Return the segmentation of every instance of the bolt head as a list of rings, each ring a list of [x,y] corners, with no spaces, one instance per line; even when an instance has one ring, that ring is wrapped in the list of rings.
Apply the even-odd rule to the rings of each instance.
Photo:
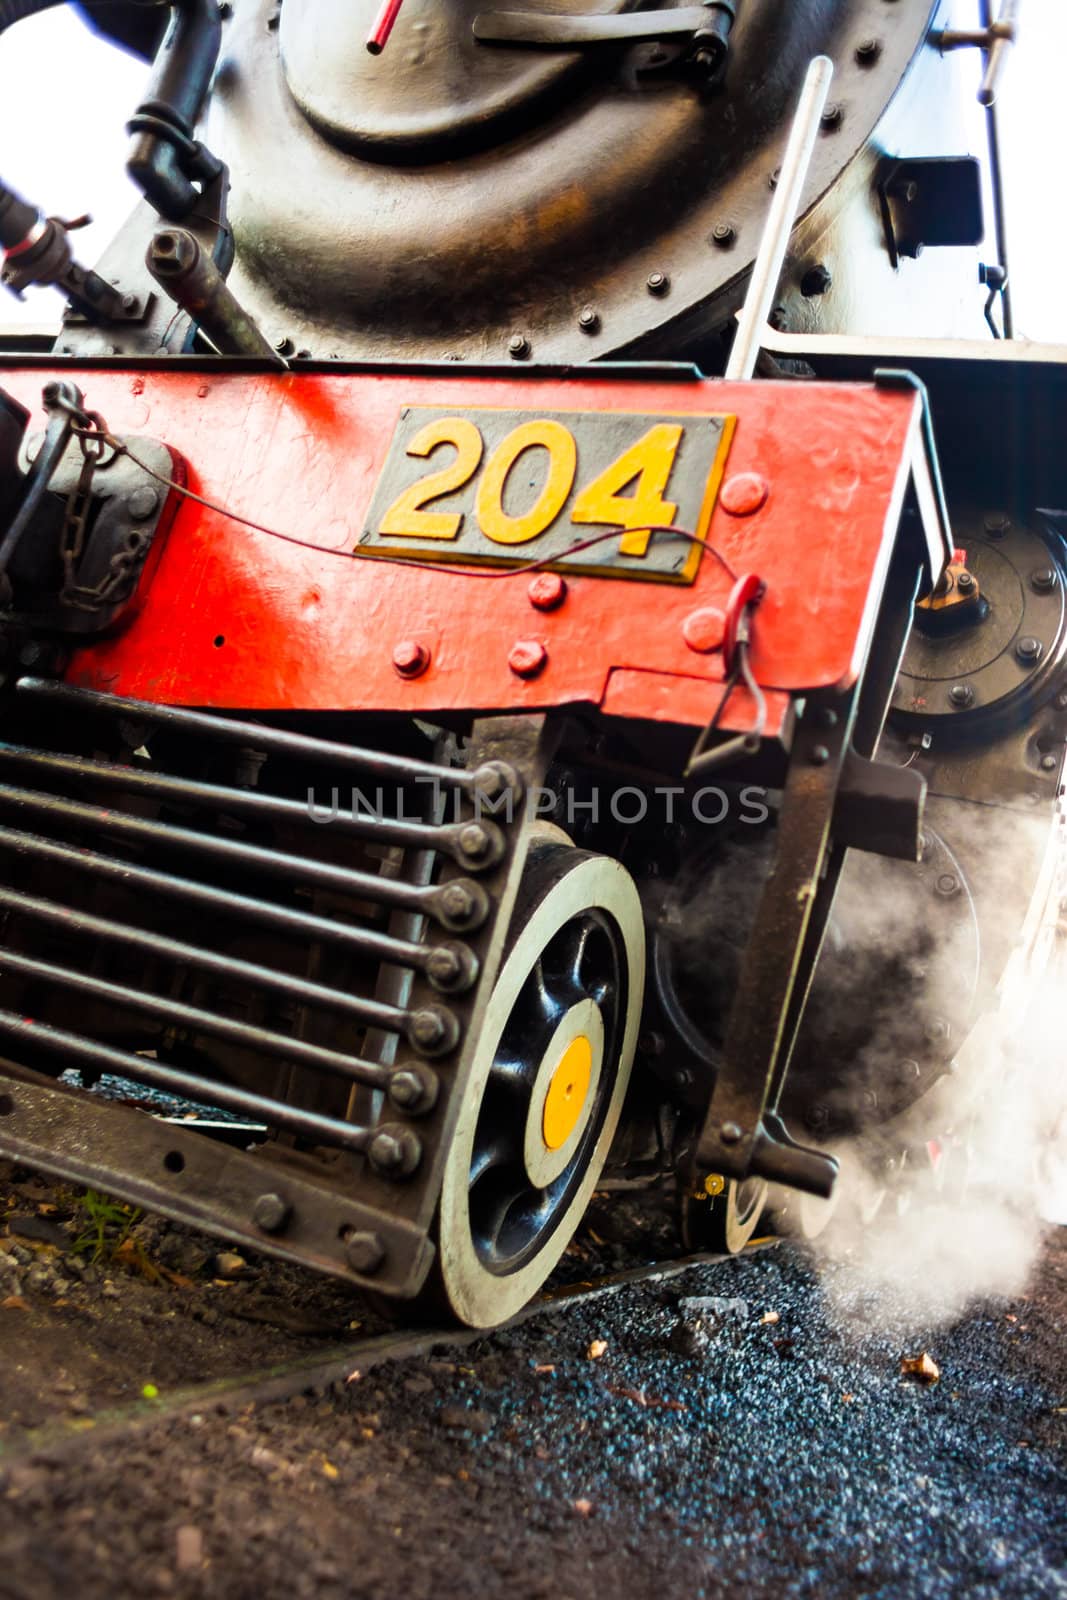
[[[1049,592],[1055,587],[1056,579],[1055,570],[1051,567],[1045,567],[1031,573],[1031,584],[1036,592]]]
[[[876,61],[881,53],[881,44],[877,39],[868,37],[861,40],[855,49],[855,59],[861,66],[870,66]]]
[[[1040,764],[1043,771],[1050,772],[1055,771],[1059,765],[1059,761],[1057,757],[1051,754],[1043,756]]]
[[[421,1156],[421,1146],[415,1135],[405,1128],[397,1126],[384,1129],[375,1134],[368,1148],[368,1157],[373,1168],[383,1175],[395,1177],[408,1175],[415,1169]]]
[[[936,892],[943,897],[951,897],[958,893],[960,885],[956,875],[949,873],[944,873],[939,875],[936,881]]]
[[[1017,641],[1015,652],[1019,660],[1028,664],[1032,664],[1038,660],[1042,652],[1042,643],[1033,636],[1024,636]]]
[[[517,676],[527,679],[537,676],[548,663],[548,651],[539,640],[518,640],[511,648],[508,658],[509,669]]]
[[[390,1076],[388,1087],[388,1096],[393,1105],[410,1113],[428,1111],[437,1098],[438,1083],[435,1074],[418,1066],[407,1066],[399,1069]]]
[[[670,279],[668,274],[658,270],[653,270],[646,279],[646,286],[649,292],[654,295],[665,295],[670,287]]]
[[[984,518],[984,525],[986,533],[992,538],[998,539],[1004,537],[1010,529],[1011,525],[1010,519],[1005,513],[998,511],[993,511],[986,514]]]
[[[425,672],[430,664],[431,654],[427,647],[415,639],[403,639],[395,645],[392,654],[392,664],[398,674],[406,678],[414,678]]]
[[[266,1233],[274,1234],[283,1231],[289,1220],[292,1209],[288,1201],[277,1192],[268,1192],[258,1197],[254,1205],[252,1217],[254,1224]]]
[[[439,1013],[429,1008],[425,1008],[414,1013],[409,1024],[409,1034],[412,1042],[424,1049],[432,1049],[441,1045],[445,1037],[445,1024]]]
[[[961,593],[967,593],[973,590],[975,586],[975,580],[973,576],[970,572],[965,571],[958,574],[956,581],[958,591]]]
[[[508,340],[508,352],[512,359],[526,359],[530,353],[530,344],[526,336],[520,333],[515,333]]]
[[[467,886],[458,881],[447,884],[441,892],[440,899],[442,910],[447,917],[454,922],[466,922],[472,915],[475,908],[474,898]]]
[[[721,1142],[727,1145],[733,1145],[739,1142],[743,1136],[743,1130],[736,1122],[728,1121],[720,1126],[720,1136]]]
[[[477,823],[467,823],[460,831],[458,841],[461,851],[465,856],[475,859],[482,857],[487,853],[490,843],[490,835],[482,825]]]
[[[726,248],[733,244],[736,236],[733,226],[726,222],[722,222],[715,225],[712,231],[712,242],[720,248]]]
[[[817,745],[812,749],[811,756],[811,761],[813,765],[820,766],[827,763],[830,758],[830,750],[824,745]]]
[[[373,1232],[352,1230],[346,1233],[344,1241],[344,1252],[347,1263],[356,1272],[366,1275],[371,1275],[379,1269],[385,1258],[385,1248],[379,1235]]]
[[[596,332],[600,326],[600,317],[594,307],[586,306],[580,312],[578,318],[578,324],[581,330],[590,334]]]
[[[127,508],[131,517],[136,520],[146,520],[156,512],[159,504],[159,495],[157,490],[149,486],[142,486],[133,491],[127,499]]]
[[[567,582],[560,574],[553,572],[543,572],[532,577],[528,586],[528,598],[531,605],[539,611],[548,612],[557,609],[563,602],[567,594]]]
[[[827,105],[821,116],[821,124],[824,129],[829,131],[836,130],[844,120],[844,111],[841,104],[835,102]]]
[[[427,976],[435,985],[446,986],[453,984],[462,976],[463,966],[457,950],[447,945],[438,945],[431,950],[427,959],[426,968]]]
[[[951,704],[958,709],[969,707],[974,701],[974,689],[968,684],[953,684],[949,691],[949,699]]]

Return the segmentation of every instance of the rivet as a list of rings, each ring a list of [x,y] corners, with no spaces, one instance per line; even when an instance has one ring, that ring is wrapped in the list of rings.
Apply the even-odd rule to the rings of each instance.
[[[379,1269],[385,1257],[385,1248],[378,1233],[362,1231],[351,1231],[346,1235],[344,1243],[344,1253],[349,1266],[358,1273],[370,1275]]]
[[[158,491],[149,486],[142,486],[132,492],[127,501],[127,508],[131,517],[135,520],[145,520],[153,515],[157,508],[159,503]]]
[[[736,236],[733,226],[728,223],[720,222],[713,228],[711,237],[714,244],[721,248],[727,248],[733,244]]]
[[[528,358],[530,352],[530,344],[526,336],[520,333],[516,333],[509,338],[508,345],[509,355],[516,360]]]
[[[528,586],[528,600],[535,609],[545,612],[553,611],[561,606],[567,595],[567,583],[562,576],[554,572],[541,572],[532,578]]]
[[[870,66],[877,60],[881,52],[881,43],[875,38],[864,38],[857,46],[855,52],[855,59],[861,66]]]
[[[682,625],[683,638],[687,646],[692,650],[699,653],[708,653],[719,648],[722,644],[725,627],[725,613],[716,607],[707,607],[695,611],[685,618]]]
[[[415,639],[403,639],[397,643],[392,652],[392,665],[399,675],[406,678],[414,678],[424,673],[430,664],[431,653],[427,647]]]
[[[951,704],[958,709],[966,708],[972,704],[974,699],[974,692],[972,687],[967,684],[959,683],[952,685],[949,691],[949,699]]]
[[[577,320],[580,329],[585,332],[591,334],[599,330],[601,318],[593,306],[586,306],[580,312]]]
[[[1050,754],[1043,756],[1040,764],[1042,770],[1050,772],[1056,770],[1059,764],[1059,758]]]
[[[743,1130],[736,1122],[728,1121],[720,1126],[720,1138],[723,1143],[729,1145],[738,1143],[743,1138]]]
[[[508,656],[508,664],[511,671],[521,678],[528,679],[536,676],[544,669],[548,659],[548,653],[544,645],[539,640],[518,640],[512,647]]]
[[[649,292],[654,295],[664,295],[670,288],[670,279],[667,274],[659,270],[655,270],[649,274],[646,280],[646,286]]]
[[[936,892],[943,897],[953,897],[959,890],[959,882],[956,876],[950,873],[942,873],[936,880]]]
[[[753,514],[761,508],[768,498],[770,486],[768,480],[757,472],[745,472],[733,475],[724,482],[720,494],[720,504],[723,510],[734,516],[745,516]]]
[[[812,764],[819,766],[826,764],[830,758],[830,750],[824,745],[817,745],[813,747],[811,754],[811,760]]]
[[[277,1192],[268,1192],[259,1196],[254,1204],[252,1216],[254,1223],[263,1231],[269,1233],[279,1233],[285,1228],[291,1214],[291,1205]]]
[[[468,823],[461,830],[459,836],[459,844],[464,856],[473,859],[478,859],[487,853],[490,843],[490,836],[484,827],[478,823]]]

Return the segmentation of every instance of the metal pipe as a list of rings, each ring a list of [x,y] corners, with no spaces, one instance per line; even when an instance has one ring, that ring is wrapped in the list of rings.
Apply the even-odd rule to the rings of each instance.
[[[53,925],[67,934],[82,934],[94,939],[134,946],[144,952],[221,977],[281,993],[288,999],[343,1013],[375,1026],[406,1035],[411,1013],[393,1005],[327,987],[286,973],[101,917],[0,885],[0,905],[27,917]]]
[[[267,877],[281,877],[289,884],[306,884],[315,889],[366,899],[376,903],[442,918],[439,893],[432,884],[421,885],[319,860],[169,824],[135,813],[129,813],[39,791],[1,785],[0,807],[29,813],[59,824],[64,823],[166,849],[186,851],[231,869],[245,869]],[[459,880],[464,893],[474,902],[474,912],[466,918],[452,919],[470,926],[485,917],[484,892],[471,880]]]
[[[126,166],[131,179],[161,215],[174,220],[186,216],[201,198],[193,180],[208,182],[220,174],[222,165],[195,141],[194,130],[208,91],[221,43],[221,18],[217,0],[171,0],[171,19],[157,53],[145,95],[127,129],[135,136]]]
[[[208,807],[213,810],[317,827],[329,825],[341,831],[385,839],[419,848],[440,848],[458,860],[464,858],[457,836],[463,825],[435,824],[379,817],[367,812],[338,810],[336,815],[317,822],[304,801],[226,787],[134,767],[34,749],[0,742],[0,763],[46,773],[93,785]],[[488,832],[494,825],[488,822],[480,824]]]
[[[339,945],[354,952],[428,973],[438,971],[438,963],[456,988],[473,977],[473,958],[462,959],[467,947],[423,945],[371,929],[329,919],[139,865],[89,849],[0,826],[0,851],[11,851],[26,858],[53,863],[68,870],[85,872],[150,895],[161,895],[203,907],[208,912],[238,917],[245,923],[297,938],[301,943],[324,942]]]
[[[978,97],[985,107],[986,124],[997,258],[1004,276],[1000,292],[1003,335],[1005,339],[1014,339],[1014,323],[1011,290],[1006,218],[997,108],[994,98],[983,101],[981,89]],[[988,31],[992,24],[991,0],[980,0],[980,18],[983,29]],[[1016,21],[1014,6],[1006,5],[1004,9],[1014,26]],[[987,59],[987,72],[983,82],[983,90],[990,81],[988,66],[992,64],[992,53]],[[1000,60],[1006,46],[1002,43]],[[995,75],[992,81],[995,88]]]
[[[31,978],[158,1019],[167,1026],[212,1035],[261,1054],[278,1057],[291,1064],[309,1067],[355,1082],[386,1090],[394,1073],[394,1069],[354,1057],[200,1009],[167,996],[134,989],[5,948],[2,958],[4,972],[17,972]]]
[[[760,348],[762,332],[771,309],[798,209],[834,68],[828,56],[816,56],[809,65],[751,277],[725,374],[726,380],[751,380]]]
[[[189,732],[207,739],[230,742],[305,761],[367,771],[374,777],[434,782],[467,792],[481,789],[487,794],[486,775],[477,769],[450,768],[431,762],[364,748],[223,715],[73,687],[51,680],[27,677],[18,681],[17,694],[78,712],[97,712]]]
[[[267,360],[274,366],[287,370],[287,364],[268,342],[251,316],[239,303],[210,257],[204,253],[194,235],[185,229],[170,226],[156,233],[146,251],[146,264],[151,275],[169,297],[194,320],[220,354],[246,355]]]
[[[359,1152],[365,1151],[374,1136],[374,1129],[345,1123],[310,1111],[303,1111],[263,1096],[220,1084],[8,1011],[0,1011],[0,1034],[57,1052],[67,1066],[85,1064],[116,1076],[148,1084],[180,1097],[219,1106],[255,1121],[266,1122],[301,1137]]]

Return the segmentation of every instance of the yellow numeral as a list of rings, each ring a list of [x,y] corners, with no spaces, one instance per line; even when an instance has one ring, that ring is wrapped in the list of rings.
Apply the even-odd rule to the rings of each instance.
[[[673,524],[677,514],[677,505],[663,499],[683,432],[683,425],[661,423],[653,427],[618,458],[577,496],[571,515],[572,523],[615,526],[638,531],[624,533],[619,544],[620,554],[640,557],[646,554],[651,535],[647,526]],[[624,496],[618,492],[636,478],[637,482],[632,494]]]
[[[429,502],[454,492],[468,483],[478,469],[484,448],[482,437],[477,427],[466,418],[454,417],[434,420],[425,425],[408,444],[406,454],[413,457],[427,457],[440,446],[446,444],[453,446],[457,453],[454,461],[409,486],[386,511],[380,525],[380,533],[416,538],[453,539],[459,534],[463,512],[430,512],[420,509]]]
[[[518,426],[507,435],[493,451],[487,463],[479,486],[476,505],[477,520],[484,535],[498,544],[517,545],[529,541],[547,529],[561,511],[572,489],[577,467],[577,448],[574,438],[561,423],[548,419],[538,419]],[[548,452],[547,473],[539,495],[530,509],[514,517],[504,511],[503,498],[508,475],[525,452],[540,446]]]

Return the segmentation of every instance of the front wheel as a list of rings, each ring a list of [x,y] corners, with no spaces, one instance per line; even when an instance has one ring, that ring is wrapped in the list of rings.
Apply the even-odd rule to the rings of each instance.
[[[472,1327],[489,1327],[508,1319],[537,1292],[561,1257],[578,1224],[605,1163],[623,1106],[636,1044],[644,983],[644,930],[639,896],[631,877],[619,863],[560,843],[539,841],[532,845],[500,971],[487,1005],[455,1132],[447,1156],[438,1215],[439,1281],[454,1316]]]

